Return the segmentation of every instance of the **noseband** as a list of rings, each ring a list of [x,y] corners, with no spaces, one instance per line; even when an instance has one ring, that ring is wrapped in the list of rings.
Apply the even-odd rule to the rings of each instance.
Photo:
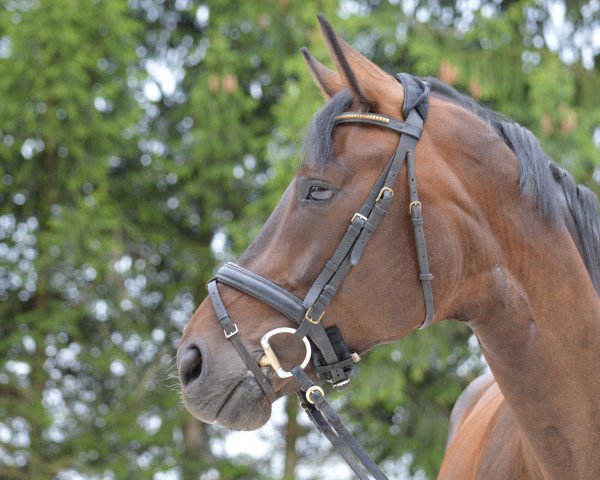
[[[232,343],[271,402],[278,398],[260,367],[271,366],[279,377],[294,377],[300,384],[299,393],[302,405],[316,425],[328,437],[361,480],[370,478],[355,460],[355,456],[377,480],[386,478],[341,423],[325,399],[323,390],[312,382],[303,369],[312,357],[313,368],[318,380],[330,382],[337,391],[346,388],[354,371],[354,364],[361,358],[355,353],[351,353],[345,344],[337,327],[324,328],[321,321],[330,302],[352,267],[358,264],[368,243],[391,204],[398,175],[406,162],[407,168],[409,199],[409,212],[413,226],[419,270],[418,278],[422,286],[425,308],[425,318],[419,328],[427,327],[433,320],[434,306],[431,282],[433,277],[429,269],[421,212],[422,207],[417,190],[414,153],[428,111],[429,85],[403,72],[395,76],[404,88],[403,122],[394,118],[379,114],[347,112],[335,117],[335,125],[360,124],[373,125],[392,130],[401,135],[395,152],[368,195],[359,211],[354,214],[346,231],[334,253],[302,300],[271,281],[230,262],[221,267],[207,287],[218,320],[226,336]],[[260,341],[266,355],[258,361],[251,355],[239,338],[237,325],[231,320],[219,294],[217,283],[226,284],[263,302],[280,312],[297,325],[297,329],[284,327],[271,330]],[[274,335],[287,333],[304,342],[306,354],[303,364],[286,371],[282,368],[276,355],[270,346],[269,339]]]

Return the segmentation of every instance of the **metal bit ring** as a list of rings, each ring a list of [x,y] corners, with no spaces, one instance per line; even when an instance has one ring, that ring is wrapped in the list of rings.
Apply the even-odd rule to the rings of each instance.
[[[285,333],[293,335],[297,332],[295,329],[288,327],[279,327],[268,332],[262,337],[260,343],[266,355],[259,361],[259,366],[271,366],[276,373],[281,378],[287,378],[292,376],[292,373],[283,369],[275,353],[270,345],[269,340],[272,336]],[[306,350],[306,354],[304,359],[300,366],[303,370],[308,364],[311,357],[311,347],[307,338],[303,336],[302,340],[304,343]]]

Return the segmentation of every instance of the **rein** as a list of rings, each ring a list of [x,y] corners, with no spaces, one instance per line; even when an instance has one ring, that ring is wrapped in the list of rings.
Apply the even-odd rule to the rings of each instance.
[[[434,307],[432,287],[421,214],[422,206],[418,196],[414,153],[428,110],[429,85],[403,72],[395,76],[404,88],[403,122],[394,118],[379,114],[346,112],[334,118],[336,125],[357,124],[373,125],[392,130],[401,135],[395,152],[359,210],[354,214],[346,231],[334,253],[302,300],[268,279],[232,263],[225,263],[206,286],[217,318],[225,334],[255,377],[271,404],[278,398],[261,368],[270,366],[280,378],[294,377],[299,384],[298,394],[303,408],[317,427],[330,441],[361,480],[370,479],[365,469],[377,480],[387,479],[346,428],[325,398],[324,391],[310,379],[304,371],[311,359],[317,380],[330,382],[337,391],[347,388],[354,371],[356,362],[360,360],[358,354],[350,352],[336,326],[325,329],[321,322],[332,299],[351,268],[358,264],[368,243],[391,204],[398,175],[406,162],[407,168],[409,199],[409,212],[414,231],[419,271],[418,278],[422,285],[426,313],[420,329],[430,325],[433,319]],[[297,325],[296,329],[283,327],[272,329],[260,339],[265,356],[257,360],[253,357],[238,336],[238,327],[231,319],[220,297],[217,283],[223,283],[257,299],[277,310]],[[269,342],[270,337],[280,334],[291,334],[304,343],[306,354],[303,362],[287,371],[283,369]]]

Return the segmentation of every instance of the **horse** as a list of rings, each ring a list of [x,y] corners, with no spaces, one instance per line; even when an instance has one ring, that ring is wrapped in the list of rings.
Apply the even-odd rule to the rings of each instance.
[[[257,237],[234,265],[227,266],[209,286],[210,296],[200,305],[183,332],[176,357],[186,409],[198,419],[236,430],[260,429],[270,417],[272,401],[298,390],[298,378],[326,380],[343,389],[353,371],[353,362],[377,345],[396,341],[425,326],[449,319],[466,323],[476,335],[490,371],[472,382],[460,396],[451,414],[448,441],[438,479],[597,479],[600,474],[600,355],[600,222],[597,197],[549,159],[531,133],[432,77],[422,81],[388,74],[346,43],[323,17],[318,17],[335,70],[329,69],[303,49],[310,74],[328,102],[315,116],[305,138],[304,161]],[[351,233],[356,236],[342,252],[350,265],[338,283],[331,287],[335,258]],[[309,361],[311,345],[334,354],[334,361]],[[386,179],[398,156],[403,166],[391,182]],[[376,209],[388,209],[373,228]],[[298,315],[300,328],[289,328]],[[410,111],[402,108],[418,97]],[[355,246],[367,237],[369,245]]]

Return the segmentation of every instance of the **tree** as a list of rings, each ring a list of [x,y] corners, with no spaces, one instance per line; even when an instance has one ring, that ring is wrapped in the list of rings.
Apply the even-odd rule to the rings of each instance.
[[[565,31],[552,37],[558,3],[517,1],[468,4],[426,1],[407,3],[389,1],[291,2],[284,0],[193,2],[186,1],[106,0],[92,2],[3,0],[0,21],[0,161],[2,169],[0,207],[0,476],[4,478],[160,478],[169,475],[179,478],[214,478],[277,478],[281,472],[266,459],[230,458],[217,447],[227,433],[199,424],[180,407],[172,361],[180,331],[205,295],[203,284],[218,263],[241,252],[257,232],[302,160],[299,148],[307,121],[323,103],[297,49],[306,45],[323,62],[328,58],[314,15],[324,12],[344,37],[385,69],[437,76],[534,130],[549,153],[597,191],[599,108],[597,53],[588,33],[599,27],[596,2],[565,3]],[[442,458],[449,410],[463,386],[482,369],[477,344],[463,325],[440,325],[366,355],[350,393],[334,397],[360,440],[388,470],[404,476],[433,477]],[[289,418],[277,442],[286,442],[285,476],[311,476],[297,465],[316,465],[331,460],[327,449],[319,459],[309,447],[315,441],[291,401],[286,408]]]
[[[169,187],[175,178],[150,157],[161,153],[161,145],[143,130],[154,108],[142,91],[146,75],[138,63],[144,25],[138,12],[119,1],[81,3],[68,0],[53,2],[4,2],[0,91],[5,100],[0,107],[1,151],[4,187],[1,200],[2,240],[0,352],[4,361],[0,367],[2,450],[0,468],[3,478],[49,478],[65,476],[68,472],[122,478],[132,475],[138,477],[177,466],[183,444],[181,430],[160,427],[183,417],[176,394],[164,388],[167,374],[180,328],[193,309],[189,288],[178,288],[178,281],[190,286],[185,254],[176,259],[171,255],[173,227],[169,221]]]

